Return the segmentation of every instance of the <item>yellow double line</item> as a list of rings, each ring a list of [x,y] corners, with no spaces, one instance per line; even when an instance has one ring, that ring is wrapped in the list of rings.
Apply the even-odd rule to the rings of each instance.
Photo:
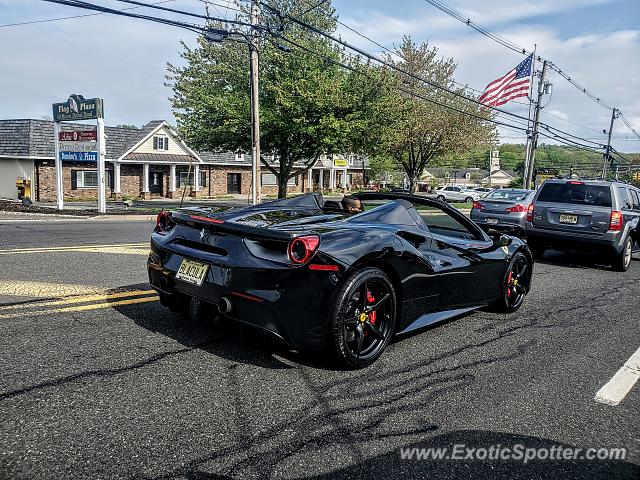
[[[58,313],[80,312],[150,302],[158,301],[158,296],[154,290],[148,289],[146,290],[137,290],[110,292],[73,296],[57,300],[46,301],[0,306],[0,319],[48,315]],[[48,307],[43,310],[42,307]]]
[[[0,255],[32,254],[33,253],[60,253],[69,252],[73,253],[77,252],[90,253],[108,253],[131,254],[144,255],[148,254],[149,243],[125,243],[121,244],[86,245],[74,246],[42,247],[35,247],[11,249],[0,249]]]

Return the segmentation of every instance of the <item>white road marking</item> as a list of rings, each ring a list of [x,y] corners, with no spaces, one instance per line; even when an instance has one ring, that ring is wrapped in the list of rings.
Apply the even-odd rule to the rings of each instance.
[[[640,347],[616,373],[596,394],[594,399],[598,402],[614,406],[620,404],[625,397],[640,378]]]

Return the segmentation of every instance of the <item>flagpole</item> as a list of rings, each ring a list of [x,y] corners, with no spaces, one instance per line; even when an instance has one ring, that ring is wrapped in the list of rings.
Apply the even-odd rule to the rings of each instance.
[[[537,44],[534,44],[534,48],[532,61],[529,93],[528,97],[529,101],[529,106],[527,128],[527,135],[525,147],[525,161],[523,175],[523,187],[527,189],[527,180],[529,177],[528,173],[530,162],[531,133],[530,131],[531,121],[531,113],[533,101],[532,93],[533,83],[533,79],[535,72],[535,64],[536,58]]]

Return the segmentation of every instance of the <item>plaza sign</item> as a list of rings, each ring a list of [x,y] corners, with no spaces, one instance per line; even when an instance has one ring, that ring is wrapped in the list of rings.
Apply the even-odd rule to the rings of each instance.
[[[63,162],[96,162],[98,209],[99,213],[106,213],[106,196],[105,165],[106,149],[104,127],[104,121],[103,100],[99,98],[85,99],[82,95],[72,94],[66,102],[52,104],[54,123],[55,164],[56,180],[56,200],[58,210],[62,210],[64,206],[63,177]],[[96,130],[63,130],[62,121],[96,120]]]
[[[85,99],[82,95],[72,94],[66,102],[53,104],[53,117],[55,122],[66,121],[73,121],[97,119],[104,117],[103,106],[103,100],[99,98]]]

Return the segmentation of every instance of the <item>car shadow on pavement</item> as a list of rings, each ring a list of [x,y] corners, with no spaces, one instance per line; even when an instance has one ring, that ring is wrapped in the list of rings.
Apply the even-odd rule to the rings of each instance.
[[[157,301],[141,304],[123,305],[114,303],[112,308],[147,330],[164,335],[189,348],[196,348],[232,361],[272,369],[288,369],[294,367],[283,360],[318,368],[329,368],[319,359],[293,351],[288,346],[267,334],[250,327],[245,327],[238,323],[220,316],[214,311],[207,312],[200,320],[193,320],[184,315],[172,312]],[[149,284],[135,284],[121,288],[128,290],[149,289]]]
[[[550,251],[545,253],[544,258],[536,260],[536,263],[553,266],[581,269],[590,269],[607,271],[611,271],[610,260],[602,255],[574,252],[568,252]]]
[[[587,449],[594,448],[597,456],[600,445],[574,446],[543,438],[507,433],[478,430],[459,430],[431,437],[426,441],[409,444],[385,454],[374,457],[353,465],[318,476],[298,477],[310,479],[373,478],[424,478],[447,479],[561,479],[565,480],[602,479],[640,479],[640,466],[620,457],[620,452],[602,450],[601,455],[611,455],[613,459],[586,459]],[[401,459],[401,452],[412,455],[412,459]],[[430,458],[417,459],[417,454],[428,454]],[[432,458],[439,448],[442,459]],[[618,450],[617,446],[608,446]],[[454,448],[457,453],[453,458]],[[503,455],[503,460],[497,456]]]

